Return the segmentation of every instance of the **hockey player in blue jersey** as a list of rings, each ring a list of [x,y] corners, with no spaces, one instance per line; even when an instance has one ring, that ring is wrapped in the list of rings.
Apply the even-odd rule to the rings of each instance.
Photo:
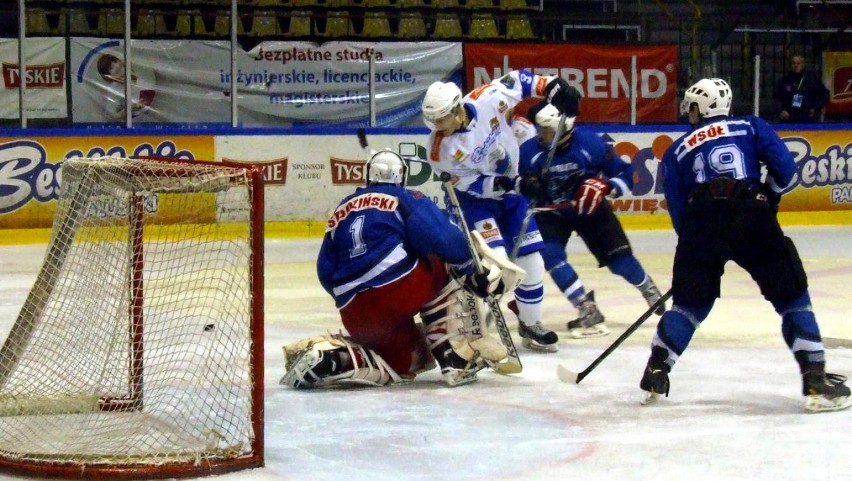
[[[404,189],[407,167],[399,155],[388,150],[373,154],[366,164],[367,184],[342,200],[329,218],[317,263],[318,278],[323,287],[334,299],[349,336],[317,336],[292,343],[284,347],[288,370],[280,384],[298,388],[318,387],[343,382],[377,385],[405,382],[438,363],[447,384],[454,386],[476,381],[476,371],[488,362],[497,362],[506,357],[507,351],[500,341],[485,333],[484,309],[473,295],[481,297],[515,287],[524,272],[510,263],[490,262],[495,257],[482,243],[478,245],[485,270],[480,274],[473,273],[472,258],[463,233],[430,199],[419,192]],[[414,323],[414,315],[420,313],[425,333]],[[451,279],[448,266],[458,280]]]
[[[606,200],[629,192],[633,184],[633,167],[616,155],[611,146],[594,133],[581,127],[575,127],[576,117],[566,117],[549,167],[543,172],[550,148],[561,118],[560,113],[550,105],[540,103],[529,110],[528,117],[535,123],[538,134],[521,145],[519,170],[522,177],[521,192],[533,201],[537,208],[557,207],[552,210],[540,210],[535,216],[545,244],[543,255],[545,265],[555,283],[567,298],[579,311],[579,318],[566,323],[572,337],[579,338],[607,335],[609,331],[604,324],[604,317],[597,308],[593,292],[586,292],[576,272],[567,260],[566,244],[574,231],[581,237],[600,265],[625,279],[639,290],[649,305],[654,305],[661,297],[660,292],[634,255],[623,228]],[[655,311],[661,315],[665,310],[664,304]]]
[[[702,79],[687,90],[680,108],[682,114],[687,115],[693,130],[674,142],[663,155],[665,198],[678,239],[673,268],[673,307],[661,318],[651,345],[651,353],[640,384],[643,393],[642,404],[648,404],[669,393],[669,371],[688,346],[696,329],[708,315],[720,293],[720,281],[727,261],[732,260],[748,272],[758,285],[764,298],[769,301],[780,316],[783,337],[800,368],[807,411],[813,412],[846,409],[852,404],[845,377],[825,372],[825,352],[809,296],[807,279],[801,260],[791,239],[785,236],[776,218],[777,205],[783,192],[794,180],[796,166],[789,150],[766,122],[754,116],[729,117],[732,94],[727,82],[720,79]],[[765,183],[761,183],[762,166],[767,172]]]

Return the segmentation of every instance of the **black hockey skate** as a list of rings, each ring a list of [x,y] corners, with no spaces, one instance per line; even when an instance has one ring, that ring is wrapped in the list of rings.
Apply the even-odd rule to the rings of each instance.
[[[850,388],[844,384],[847,378],[841,375],[825,372],[823,365],[815,365],[802,374],[803,380],[803,394],[806,398],[805,410],[809,412],[835,411],[849,408],[852,403],[852,397],[850,397]]]
[[[320,386],[324,384],[323,379],[333,376],[342,372],[343,365],[341,354],[346,351],[345,347],[332,350],[320,350],[308,349],[296,359],[279,382],[280,384],[300,389],[306,389]]]
[[[644,391],[642,400],[639,402],[643,405],[651,404],[657,400],[661,394],[668,396],[670,385],[668,374],[671,370],[671,366],[665,362],[668,358],[668,352],[664,347],[658,346],[654,346],[647,364],[642,378],[640,382],[640,388]]]
[[[586,294],[586,298],[578,305],[579,314],[578,318],[568,322],[566,326],[572,337],[580,339],[583,338],[605,336],[611,332],[604,323],[605,319],[602,313],[599,311],[595,302],[594,291],[590,291]]]
[[[454,352],[448,341],[435,346],[431,351],[435,359],[440,366],[443,379],[450,387],[453,387],[474,382],[477,380],[477,372],[483,368],[484,364],[466,361]]]
[[[539,321],[531,325],[527,325],[519,319],[518,322],[518,332],[522,339],[522,345],[531,350],[543,352],[557,352],[558,335],[554,332],[548,329]],[[509,309],[518,317],[519,312],[516,301],[512,300],[508,304]]]

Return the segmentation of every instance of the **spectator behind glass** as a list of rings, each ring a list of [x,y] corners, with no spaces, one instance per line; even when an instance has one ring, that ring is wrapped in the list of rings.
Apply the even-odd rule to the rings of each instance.
[[[829,100],[829,92],[818,76],[805,70],[803,55],[796,54],[791,57],[791,70],[788,74],[781,78],[776,87],[773,98],[780,103],[779,121],[795,123],[800,122],[819,122],[821,111]]]

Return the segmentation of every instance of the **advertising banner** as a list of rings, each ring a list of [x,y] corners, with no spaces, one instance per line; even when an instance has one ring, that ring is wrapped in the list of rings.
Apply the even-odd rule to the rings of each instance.
[[[210,160],[214,159],[213,140],[211,136],[165,136],[45,137],[0,138],[0,228],[42,228],[51,227],[56,203],[61,187],[61,165],[65,159],[74,157],[133,156],[161,156],[200,160]]]
[[[848,51],[842,51],[840,52],[825,52],[824,57],[824,71],[823,75],[825,82],[829,89],[830,93],[830,99],[825,109],[826,113],[844,113],[852,115],[852,52]]]
[[[677,48],[673,46],[603,46],[556,44],[503,44],[472,43],[464,45],[466,88],[470,90],[501,76],[511,70],[526,68],[540,75],[560,75],[583,94],[581,113],[584,122],[630,122],[630,91],[634,81],[637,88],[637,123],[672,122],[677,120]],[[633,79],[631,65],[633,56],[637,61],[637,75]]]
[[[238,121],[244,127],[335,126],[368,126],[371,114],[369,98],[372,83],[378,126],[420,125],[419,104],[428,85],[437,80],[460,75],[462,62],[461,44],[445,42],[379,43],[357,42],[329,42],[319,45],[308,42],[273,42],[262,42],[249,52],[237,51]],[[131,51],[131,90],[133,123],[231,123],[231,60],[228,42],[172,40],[133,40]],[[71,43],[73,122],[121,122],[125,117],[125,77],[122,41],[90,38],[72,38]]]
[[[63,38],[46,38],[26,38],[25,43],[25,66],[26,87],[24,100],[25,114],[28,119],[65,118],[67,113],[65,42]],[[19,44],[17,39],[0,39],[0,68],[2,68],[2,84],[0,88],[0,119],[20,119],[20,85]]]

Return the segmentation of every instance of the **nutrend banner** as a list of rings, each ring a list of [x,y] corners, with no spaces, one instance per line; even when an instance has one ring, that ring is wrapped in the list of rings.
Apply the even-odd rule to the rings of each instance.
[[[419,106],[423,93],[432,82],[456,76],[460,81],[462,54],[461,44],[442,42],[381,43],[355,42],[329,42],[319,45],[308,42],[271,42],[260,43],[250,51],[237,51],[238,124],[246,127],[333,126],[365,126],[369,124],[371,83],[375,97],[377,126],[420,125]],[[231,123],[231,61],[228,41],[133,40],[131,50],[131,105],[134,123]],[[91,38],[71,38],[73,122],[115,122],[125,119],[125,76],[122,41]]]
[[[586,122],[630,122],[630,88],[635,82],[637,93],[637,123],[672,122],[677,121],[677,50],[675,46],[607,46],[552,44],[502,44],[473,43],[464,45],[466,89],[470,90],[501,76],[511,70],[526,68],[540,75],[560,75],[583,94],[581,109],[582,120]],[[635,79],[632,73],[632,60],[635,56],[637,65]]]
[[[64,38],[27,38],[24,45],[26,69],[25,74],[25,113],[27,118],[67,118],[67,101],[65,84],[66,74],[65,47]],[[2,68],[2,84],[0,84],[0,119],[20,119],[20,107],[19,88],[21,84],[18,54],[18,39],[0,39],[0,68]]]
[[[852,51],[837,51],[833,52],[825,52],[824,63],[824,78],[830,91],[830,99],[825,109],[827,113],[852,113]]]

